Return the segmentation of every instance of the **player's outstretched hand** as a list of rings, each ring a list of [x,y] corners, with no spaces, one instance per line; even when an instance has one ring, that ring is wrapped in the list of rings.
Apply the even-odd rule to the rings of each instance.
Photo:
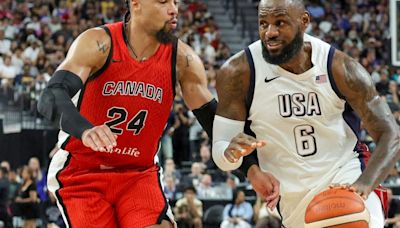
[[[233,163],[237,162],[241,157],[246,156],[253,152],[256,148],[262,147],[266,145],[266,142],[262,140],[258,140],[255,138],[249,135],[242,133],[240,133],[232,139],[229,145],[225,151],[224,150],[224,155],[227,159],[229,161]]]
[[[82,141],[85,146],[90,148],[95,151],[106,152],[104,151],[110,150],[117,145],[116,141],[117,137],[118,136],[112,133],[110,128],[106,125],[102,125],[100,126],[96,126],[90,129],[85,130],[82,135]]]
[[[258,166],[254,165],[252,166],[251,166],[248,172],[248,178],[253,187],[254,191],[255,191],[264,198],[266,202],[268,207],[272,210],[275,208],[279,201],[280,195],[280,182],[270,173],[262,171]]]

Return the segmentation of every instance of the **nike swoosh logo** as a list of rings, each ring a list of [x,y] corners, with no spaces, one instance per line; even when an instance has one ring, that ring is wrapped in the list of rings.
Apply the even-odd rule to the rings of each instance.
[[[113,64],[114,63],[118,62],[122,62],[122,60],[118,60],[112,59]]]
[[[281,76],[279,76],[269,79],[266,77],[265,79],[265,83],[268,83],[280,77]]]

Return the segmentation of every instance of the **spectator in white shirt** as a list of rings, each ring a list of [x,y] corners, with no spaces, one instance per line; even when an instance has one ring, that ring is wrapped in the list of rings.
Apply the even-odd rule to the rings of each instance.
[[[32,39],[29,46],[25,49],[23,53],[23,57],[28,61],[35,64],[41,48],[40,47],[40,41],[36,40],[37,39]]]
[[[17,69],[13,66],[11,64],[11,56],[7,55],[4,57],[4,61],[3,65],[0,66],[0,72],[1,84],[3,88],[9,88],[12,86],[13,82],[14,79],[17,74]]]
[[[5,38],[4,30],[2,29],[0,29],[0,54],[7,55],[5,54],[10,54],[11,42],[10,40]]]

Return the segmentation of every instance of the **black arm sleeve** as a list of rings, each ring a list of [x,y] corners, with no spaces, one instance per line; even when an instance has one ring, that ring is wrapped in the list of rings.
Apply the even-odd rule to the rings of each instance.
[[[247,173],[249,169],[252,165],[257,165],[258,167],[259,161],[258,163],[257,152],[255,149],[255,151],[247,156],[243,157],[243,161],[241,167],[240,165],[239,169],[247,178]]]
[[[205,104],[199,108],[193,110],[193,113],[196,117],[202,127],[207,133],[210,139],[212,138],[212,128],[217,106],[217,102],[214,98],[212,100]]]
[[[81,139],[82,134],[84,131],[93,127],[91,123],[81,115],[73,103],[71,99],[77,92],[83,88],[82,80],[75,74],[69,71],[63,70],[58,70],[54,74],[41,94],[38,103],[38,110],[42,115],[53,123],[56,127],[77,138]]]
[[[243,161],[241,167],[240,165],[239,169],[247,178],[247,173],[249,169],[252,165],[257,165],[258,167],[259,163],[257,154],[257,150],[254,150],[252,153],[247,156],[243,157]],[[244,133],[245,133],[252,136],[256,138],[256,134],[251,130],[250,126],[251,124],[251,120],[250,122],[247,118],[244,129]]]

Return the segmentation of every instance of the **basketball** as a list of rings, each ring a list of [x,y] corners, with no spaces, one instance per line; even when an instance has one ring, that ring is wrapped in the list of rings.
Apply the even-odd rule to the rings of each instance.
[[[369,228],[369,213],[361,196],[347,189],[333,188],[324,191],[316,195],[309,204],[306,210],[305,217],[305,228],[319,228],[323,227],[340,228]]]

